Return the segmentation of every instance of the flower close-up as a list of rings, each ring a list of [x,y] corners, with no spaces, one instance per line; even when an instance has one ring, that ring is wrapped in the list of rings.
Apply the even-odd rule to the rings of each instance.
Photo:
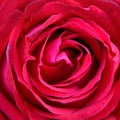
[[[120,1],[118,0],[0,0],[0,120],[120,120]]]

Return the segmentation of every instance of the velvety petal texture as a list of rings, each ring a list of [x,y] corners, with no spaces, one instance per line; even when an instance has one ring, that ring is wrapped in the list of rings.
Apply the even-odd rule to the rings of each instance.
[[[19,0],[6,0],[2,1],[0,0],[0,72],[0,120],[120,120],[120,33],[120,4],[119,0]]]

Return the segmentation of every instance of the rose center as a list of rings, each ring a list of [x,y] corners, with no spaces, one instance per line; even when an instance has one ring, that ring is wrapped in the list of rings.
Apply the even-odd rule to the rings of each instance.
[[[41,68],[41,74],[43,78],[47,83],[52,84],[57,83],[61,81],[62,81],[70,76],[75,69],[76,67],[77,62],[77,58],[80,53],[76,50],[71,48],[64,48],[66,49],[62,50],[56,54],[58,55],[55,56],[55,60],[53,64],[52,62],[50,65],[51,60],[50,62],[51,57],[50,59],[47,59],[47,62],[42,65]],[[53,55],[50,56],[52,57],[55,55],[51,56]],[[49,64],[45,64],[48,63],[49,63]]]

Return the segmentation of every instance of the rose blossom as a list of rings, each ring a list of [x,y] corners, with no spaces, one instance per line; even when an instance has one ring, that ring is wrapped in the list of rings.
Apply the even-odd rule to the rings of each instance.
[[[119,0],[19,0],[0,0],[0,120],[47,120],[51,119],[62,120],[120,120],[120,14],[120,4]]]

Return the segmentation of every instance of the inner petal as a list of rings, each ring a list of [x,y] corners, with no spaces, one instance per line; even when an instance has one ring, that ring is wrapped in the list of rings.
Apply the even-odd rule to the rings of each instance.
[[[64,60],[61,60],[58,65],[54,66],[49,66],[43,65],[39,68],[41,69],[41,74],[43,78],[47,83],[51,84],[60,82],[62,80],[66,79],[73,71],[74,70],[73,67],[67,64],[66,63]]]
[[[57,55],[56,60],[57,61],[65,60],[66,63],[71,65],[72,67],[72,64],[69,58],[68,57],[66,52],[59,52],[61,53]]]

